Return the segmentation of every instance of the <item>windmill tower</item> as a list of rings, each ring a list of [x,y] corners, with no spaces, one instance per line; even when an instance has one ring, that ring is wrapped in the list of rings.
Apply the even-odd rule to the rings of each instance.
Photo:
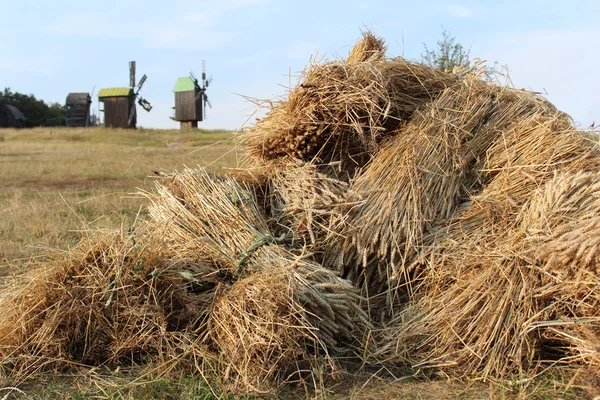
[[[69,127],[88,127],[90,124],[90,110],[92,101],[89,93],[85,92],[86,93],[69,93],[66,99],[65,105],[66,113],[66,125]]]
[[[104,115],[105,126],[116,128],[128,128],[135,129],[137,122],[136,100],[141,107],[148,112],[152,109],[150,103],[139,95],[143,85],[148,77],[144,74],[137,85],[135,82],[136,64],[134,60],[129,63],[130,69],[130,87],[106,88],[101,89],[98,94],[99,99],[104,105]]]
[[[177,79],[173,92],[175,93],[175,116],[171,118],[180,122],[180,129],[189,129],[198,127],[198,121],[203,121],[206,117],[206,106],[213,108],[207,96],[206,91],[212,81],[212,77],[207,79],[205,63],[203,60],[203,70],[200,83],[193,73],[186,77],[182,77]]]

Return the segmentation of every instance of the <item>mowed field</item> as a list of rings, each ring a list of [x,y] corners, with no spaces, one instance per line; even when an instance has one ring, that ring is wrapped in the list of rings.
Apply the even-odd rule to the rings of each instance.
[[[87,129],[40,128],[28,130],[0,129],[0,282],[69,249],[91,230],[96,229],[134,226],[136,220],[146,218],[145,200],[141,192],[152,190],[155,181],[166,172],[199,166],[219,170],[236,167],[242,158],[242,149],[234,147],[234,133],[225,131],[188,132],[140,129],[131,131],[96,128]],[[112,371],[96,369],[87,369],[60,376],[41,376],[38,380],[14,390],[0,381],[0,399],[19,398],[112,398],[116,399],[189,398],[213,398],[214,394],[199,377],[180,375],[175,372],[162,377],[136,375],[135,371]],[[356,379],[350,378],[323,390],[322,397],[338,399],[416,399],[553,398],[577,398],[568,386],[568,379],[547,375],[529,383],[524,391],[521,382],[508,382],[493,385],[478,383],[467,385],[446,382],[442,379],[426,380],[416,371],[406,371],[421,377],[396,381],[365,376]],[[303,388],[286,388],[278,398],[307,398]]]
[[[133,131],[98,128],[87,129],[40,128],[27,130],[0,129],[0,253],[0,275],[6,275],[17,271],[33,259],[46,257],[50,253],[67,249],[77,243],[86,230],[132,224],[138,214],[144,216],[143,199],[138,192],[151,189],[159,174],[186,167],[209,166],[216,169],[235,166],[240,155],[233,146],[233,133],[225,131],[191,132],[140,129]]]

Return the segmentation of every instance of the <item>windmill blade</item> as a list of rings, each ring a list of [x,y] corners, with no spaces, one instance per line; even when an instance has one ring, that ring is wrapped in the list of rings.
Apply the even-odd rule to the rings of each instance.
[[[205,87],[207,88],[212,81],[213,77],[212,79],[212,75],[205,83]]]
[[[136,95],[140,91],[143,85],[147,79],[147,75],[145,73],[142,78],[140,80],[138,84]]]
[[[129,64],[130,70],[130,87],[133,88],[135,87],[135,83],[136,79],[135,80],[136,68],[136,63],[135,61],[131,61]]]
[[[152,108],[151,104],[146,100],[141,97],[138,100],[138,104],[145,110],[148,112],[150,112]]]
[[[209,100],[207,96],[205,94],[204,98],[205,100],[205,104],[209,104],[208,105],[212,110],[212,105]]]

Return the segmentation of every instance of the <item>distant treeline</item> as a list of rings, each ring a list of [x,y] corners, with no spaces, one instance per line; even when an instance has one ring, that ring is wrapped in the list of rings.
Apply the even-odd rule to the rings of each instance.
[[[38,100],[34,95],[27,95],[16,92],[12,92],[10,88],[5,88],[3,92],[0,92],[0,104],[5,104],[12,105],[19,109],[24,115],[26,119],[24,123],[25,127],[50,126],[62,126],[66,125],[66,112],[61,104],[57,103],[52,103],[48,104],[42,100]]]

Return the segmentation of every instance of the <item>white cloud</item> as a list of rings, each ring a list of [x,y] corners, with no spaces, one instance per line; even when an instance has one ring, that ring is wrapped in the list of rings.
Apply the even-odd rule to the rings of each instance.
[[[460,18],[466,18],[471,17],[472,13],[470,9],[464,6],[453,4],[448,7],[448,12],[453,16]]]

